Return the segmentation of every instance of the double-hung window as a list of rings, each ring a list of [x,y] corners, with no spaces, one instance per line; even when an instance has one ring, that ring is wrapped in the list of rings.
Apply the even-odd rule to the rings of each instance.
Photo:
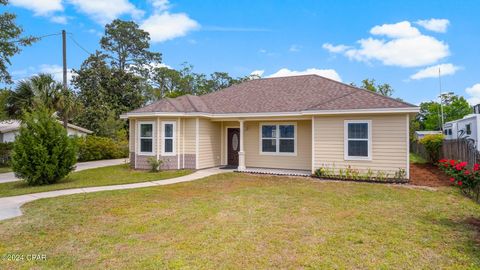
[[[263,154],[296,155],[296,125],[290,124],[284,123],[286,124],[260,124],[260,153]]]
[[[154,123],[152,122],[139,122],[139,140],[140,154],[149,155],[155,154],[154,153],[154,149],[153,145],[154,137]]]
[[[176,126],[176,122],[170,121],[166,121],[162,122],[162,141],[163,139],[162,148],[162,156],[175,155],[176,155],[175,146]]]
[[[347,160],[371,160],[372,157],[371,152],[372,145],[371,126],[371,120],[346,120],[344,124],[345,133],[344,154],[344,158]]]

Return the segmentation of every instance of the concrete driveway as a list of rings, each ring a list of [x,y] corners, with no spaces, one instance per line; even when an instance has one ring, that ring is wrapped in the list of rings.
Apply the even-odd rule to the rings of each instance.
[[[119,165],[128,162],[128,159],[122,158],[122,159],[100,160],[96,161],[82,162],[77,163],[75,171],[80,171],[88,169],[103,167],[115,165]],[[13,172],[8,172],[10,173],[4,173],[0,174],[0,183],[19,181],[20,179],[16,178]]]

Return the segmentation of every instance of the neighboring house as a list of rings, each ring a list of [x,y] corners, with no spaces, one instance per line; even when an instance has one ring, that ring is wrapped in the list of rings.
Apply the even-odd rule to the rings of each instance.
[[[128,119],[130,128],[130,160],[133,168],[148,169],[148,157],[155,157],[164,161],[163,167],[169,169],[193,168],[199,169],[223,165],[236,166],[240,172],[251,167],[304,170],[312,172],[321,167],[348,168],[388,172],[390,175],[402,168],[409,174],[409,118],[420,110],[413,105],[316,75],[258,79],[241,83],[220,91],[201,96],[186,95],[172,99],[166,98],[144,107],[124,114],[121,118]]]
[[[13,142],[20,129],[21,121],[17,120],[5,120],[0,122],[0,142],[4,143],[9,142]],[[68,124],[67,132],[69,136],[85,136],[92,133],[93,132],[89,130],[72,124]]]
[[[427,135],[431,135],[442,134],[442,131],[415,131],[414,135],[416,140],[420,140],[421,139]]]
[[[479,144],[478,144],[480,132],[480,114],[470,114],[460,119],[444,123],[444,131],[445,139],[450,140],[462,138],[471,140],[479,151],[480,149]]]

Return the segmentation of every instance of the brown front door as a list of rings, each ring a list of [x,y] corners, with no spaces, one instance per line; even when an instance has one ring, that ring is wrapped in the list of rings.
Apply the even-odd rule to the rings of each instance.
[[[238,128],[228,128],[228,141],[227,145],[228,165],[237,166],[238,166],[239,160],[238,154],[240,143],[240,129]]]

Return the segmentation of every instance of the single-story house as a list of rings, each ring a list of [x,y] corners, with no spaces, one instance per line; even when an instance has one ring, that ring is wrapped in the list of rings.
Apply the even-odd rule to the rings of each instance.
[[[427,135],[433,135],[442,134],[442,133],[441,129],[440,131],[415,131],[414,135],[415,137],[415,139],[419,140],[423,138]]]
[[[132,167],[140,169],[149,169],[148,158],[153,157],[162,160],[164,169],[180,169],[185,168],[198,169],[226,165],[235,166],[240,171],[247,171],[251,168],[291,169],[312,172],[321,167],[350,168],[365,171],[380,171],[392,174],[402,169],[409,177],[409,120],[420,108],[408,103],[316,75],[297,76],[257,79],[241,83],[216,92],[200,96],[187,95],[174,98],[166,98],[122,115],[121,118],[129,120],[130,159]]]
[[[13,119],[9,120],[0,121],[0,142],[4,143],[9,142],[14,142],[15,138],[19,131],[21,125],[21,121]],[[85,136],[94,132],[87,129],[68,123],[67,132],[69,136]],[[63,121],[62,124],[63,126]]]

